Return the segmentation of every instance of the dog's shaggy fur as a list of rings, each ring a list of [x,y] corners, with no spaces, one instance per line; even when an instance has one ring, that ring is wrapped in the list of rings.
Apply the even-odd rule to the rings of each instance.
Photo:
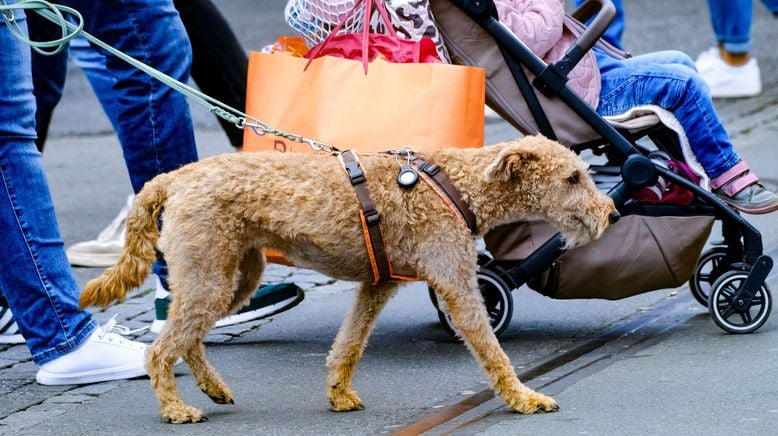
[[[158,246],[168,262],[172,301],[166,326],[147,353],[147,368],[165,420],[177,423],[204,421],[201,411],[182,402],[175,385],[173,366],[181,355],[190,367],[200,389],[216,403],[233,403],[231,391],[206,359],[202,340],[218,319],[242,307],[257,287],[265,265],[263,249],[270,247],[281,251],[298,266],[314,269],[338,279],[361,282],[353,305],[335,339],[328,359],[328,397],[333,411],[357,410],[364,406],[350,382],[378,314],[398,287],[395,281],[372,286],[373,275],[366,251],[355,193],[338,160],[332,156],[273,152],[220,155],[154,178],[141,190],[129,215],[125,246],[118,264],[87,284],[81,299],[82,306],[105,306],[121,299],[147,277]],[[492,331],[477,283],[475,237],[498,225],[532,215],[543,216],[560,230],[571,247],[599,237],[609,224],[609,215],[615,211],[612,201],[596,189],[581,159],[563,146],[538,136],[479,149],[443,149],[425,156],[442,167],[477,217],[477,235],[472,235],[423,181],[411,189],[400,188],[395,180],[399,169],[396,157],[374,154],[360,156],[370,190],[379,211],[386,249],[396,271],[411,271],[434,288],[442,309],[448,311],[457,330],[486,373],[493,388],[511,408],[524,414],[557,410],[555,400],[523,386]],[[156,219],[164,207],[164,225],[159,233]]]

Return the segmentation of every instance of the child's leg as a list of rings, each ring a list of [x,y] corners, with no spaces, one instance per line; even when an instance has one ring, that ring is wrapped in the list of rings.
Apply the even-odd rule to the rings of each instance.
[[[778,209],[778,198],[758,183],[756,178],[743,171],[734,176],[731,170],[740,160],[714,108],[707,86],[692,66],[691,59],[677,52],[659,52],[618,61],[596,50],[602,78],[602,87],[598,112],[604,116],[620,114],[635,106],[656,105],[673,112],[685,131],[693,152],[713,182],[712,185],[722,187],[725,183],[732,188],[715,192],[733,205],[748,213],[765,213]],[[721,185],[717,184],[719,175],[728,180]],[[734,183],[741,176],[743,181]]]
[[[695,62],[685,53],[677,50],[663,50],[634,56],[626,60],[628,64],[638,64],[642,65],[647,64],[670,64],[687,67],[694,72],[696,72]]]
[[[602,78],[602,86],[598,111],[602,116],[615,115],[625,112],[634,106],[649,105],[656,105],[673,112],[687,134],[692,150],[708,175],[713,178],[719,175],[738,162],[739,157],[734,150],[727,134],[717,115],[704,83],[688,64],[654,62],[674,57],[672,53],[660,52],[622,60],[615,59],[597,52],[597,59]]]

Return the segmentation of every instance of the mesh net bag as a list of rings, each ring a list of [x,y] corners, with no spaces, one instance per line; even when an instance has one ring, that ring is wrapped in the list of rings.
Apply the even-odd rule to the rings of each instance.
[[[312,48],[325,40],[330,33],[348,14],[360,0],[289,0],[285,9],[285,18],[290,27],[304,39],[308,47]],[[441,37],[428,0],[381,0],[386,9],[393,28],[400,37],[416,41],[424,37],[431,38],[436,45],[439,57],[445,62],[450,63],[450,57]],[[364,14],[359,11],[346,21],[345,25],[338,34],[358,33],[363,30]],[[387,33],[386,27],[374,8],[370,25],[371,31],[378,33]]]
[[[359,0],[289,0],[285,8],[285,18],[290,27],[298,33],[306,42],[307,46],[312,47],[324,41],[330,33],[348,14]],[[339,34],[357,33],[363,30],[364,14],[357,13],[348,19]]]

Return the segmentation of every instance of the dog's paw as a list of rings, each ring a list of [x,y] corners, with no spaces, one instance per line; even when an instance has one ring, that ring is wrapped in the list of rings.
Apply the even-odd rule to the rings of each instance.
[[[199,409],[185,405],[179,405],[174,407],[170,407],[163,409],[162,414],[163,419],[170,423],[176,424],[206,422],[208,419]]]
[[[234,403],[231,392],[229,390],[217,392],[210,392],[204,389],[201,389],[203,393],[205,393],[214,403],[219,404],[228,404],[233,405]]]
[[[209,397],[214,403],[219,404],[228,405],[226,404],[233,405],[234,405],[234,400],[229,396],[213,396],[209,395]]]
[[[331,410],[339,412],[362,410],[364,407],[359,397],[355,391],[351,390],[346,391],[342,390],[330,392],[329,400],[331,405]]]
[[[510,404],[511,408],[520,413],[525,414],[529,414],[551,412],[559,411],[559,406],[553,398],[534,391],[522,397],[520,401],[516,402],[516,404]]]

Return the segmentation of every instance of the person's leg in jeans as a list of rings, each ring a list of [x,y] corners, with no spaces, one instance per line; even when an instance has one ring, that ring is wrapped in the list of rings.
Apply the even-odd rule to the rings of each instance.
[[[701,75],[709,86],[713,97],[728,98],[754,96],[762,92],[761,75],[756,59],[751,56],[751,41],[750,37],[753,9],[753,0],[708,0],[712,27],[715,38],[713,47],[704,52],[697,58],[696,65]]]
[[[35,103],[31,73],[31,50],[13,37],[5,22],[12,18],[26,32],[25,14],[19,9],[2,13],[7,20],[0,20],[0,47],[4,48],[0,61],[0,130],[0,241],[0,287],[31,352],[33,361],[41,366],[37,379],[46,384],[84,383],[145,375],[143,354],[145,346],[122,339],[98,327],[89,313],[78,307],[79,289],[65,256],[64,245],[60,236],[41,156],[35,145]],[[126,370],[107,374],[106,370],[114,370],[121,366]],[[114,339],[113,345],[108,344],[108,339]]]
[[[134,193],[138,193],[145,183],[157,175],[170,171],[197,160],[191,116],[184,96],[111,54],[98,49],[106,58],[106,70],[115,80],[113,88],[117,130]],[[188,82],[191,50],[186,33],[171,0],[126,0],[122,2],[94,2],[86,0],[64,0],[63,3],[78,10],[83,14],[86,31],[132,57],[182,82]]]
[[[66,76],[68,59],[74,59],[86,75],[114,129],[118,130],[115,95],[112,89],[116,81],[115,77],[109,74],[106,69],[104,56],[92,48],[86,40],[81,37],[76,37],[70,41],[69,47],[56,55],[48,56],[32,51],[32,65],[34,92],[36,100],[36,130],[38,136],[36,142],[39,151],[43,152],[53,112],[61,98]],[[125,203],[119,217],[113,220],[106,229],[100,232],[96,240],[73,244],[67,248],[66,254],[71,265],[82,266],[110,266],[115,263],[122,246],[120,239],[123,235],[124,224],[133,196],[131,195]],[[61,29],[43,17],[34,13],[28,17],[30,37],[36,41],[47,41],[61,37]]]
[[[107,53],[103,53],[106,57],[106,68],[116,80],[113,90],[116,97],[118,133],[134,192],[138,192],[147,181],[159,174],[170,171],[197,160],[191,116],[185,97],[123,61]],[[188,81],[191,52],[186,33],[170,0],[125,0],[121,2],[95,2],[87,0],[63,0],[62,3],[79,10],[84,16],[85,30],[96,37],[140,61],[157,69],[183,82]]]
[[[248,58],[228,24],[209,0],[177,0],[174,5],[178,11],[192,41],[193,51],[192,76],[202,91],[233,107],[244,110],[245,102]],[[123,244],[123,232],[132,198],[128,198],[116,218],[94,239],[76,243],[68,247],[67,254],[72,265],[92,267],[111,267],[117,260]],[[93,48],[82,38],[74,38],[70,44],[70,57],[86,75],[114,129],[118,131],[118,108],[115,94],[112,89],[117,80],[107,69],[105,56]],[[243,131],[232,124],[219,119],[231,144],[240,150],[242,146]],[[59,69],[50,59],[40,59],[34,79],[42,81]],[[53,105],[45,104],[39,108],[39,118],[50,120]],[[47,130],[48,124],[39,124],[39,132]],[[50,33],[59,30],[56,26],[48,25]],[[34,56],[34,66],[37,58],[45,58],[45,56]],[[45,91],[39,100],[47,99]],[[39,147],[44,145],[41,139]]]
[[[616,9],[616,14],[612,22],[603,35],[602,38],[619,49],[623,49],[622,38],[625,26],[625,18],[622,0],[613,0],[613,3]],[[575,6],[577,7],[581,6],[587,0],[575,0]]]
[[[174,0],[174,5],[178,12],[189,37],[192,47],[192,77],[203,92],[238,110],[245,110],[248,57],[228,23],[210,0]],[[112,90],[117,78],[107,70],[105,56],[90,46],[85,39],[78,37],[70,41],[70,59],[83,70],[110,121],[117,131],[118,117],[116,98]],[[48,130],[51,113],[61,97],[65,76],[68,51],[63,51],[60,55],[51,57],[33,53],[33,69],[38,107],[38,117],[44,121],[38,125],[39,142],[45,142],[45,137],[40,135]],[[35,40],[49,40],[59,37],[59,28],[37,15],[30,27]],[[238,149],[242,148],[243,131],[230,123],[219,119],[230,143]]]
[[[104,52],[104,68],[100,57],[92,55],[81,47],[74,47],[73,57],[81,62],[93,85],[104,108],[117,130],[135,193],[153,176],[171,170],[197,159],[193,135],[193,129],[185,97],[122,61]],[[170,0],[136,0],[92,6],[92,2],[84,0],[66,0],[65,4],[88,13],[84,15],[85,29],[96,37],[141,61],[183,82],[187,82],[190,51],[186,34]],[[217,325],[228,325],[260,318],[291,308],[303,299],[303,292],[292,284],[260,288],[248,304],[234,316],[223,319]],[[153,268],[159,278],[157,319],[152,326],[153,331],[158,331],[165,320],[167,302],[166,267],[161,256]],[[113,90],[106,91],[106,84],[113,84]],[[210,51],[219,49],[211,44]],[[245,90],[245,77],[241,85]]]
[[[116,85],[117,80],[115,76],[109,73],[106,66],[106,57],[101,53],[92,47],[88,41],[82,37],[77,37],[70,41],[70,59],[83,71],[100,103],[103,110],[115,131],[119,131],[119,107],[116,94],[113,89]]]
[[[691,58],[680,52],[657,52],[621,60],[615,59],[599,50],[595,50],[602,78],[602,87],[598,111],[602,115],[607,116],[620,114],[635,106],[646,105],[656,105],[673,112],[686,133],[693,153],[711,179],[711,187],[718,188],[714,192],[730,204],[747,213],[767,213],[778,209],[778,197],[764,187],[740,160],[715,110],[706,84],[695,70]]]

